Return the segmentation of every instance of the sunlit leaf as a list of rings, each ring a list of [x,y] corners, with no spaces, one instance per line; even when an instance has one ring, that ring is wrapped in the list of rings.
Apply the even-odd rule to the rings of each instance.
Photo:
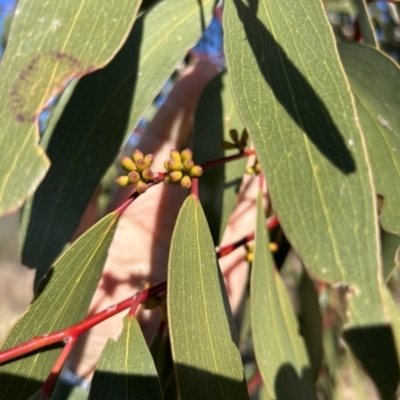
[[[314,0],[269,0],[251,1],[233,0],[226,3],[224,18],[226,54],[233,94],[240,114],[254,142],[262,168],[265,173],[271,200],[285,233],[307,268],[316,276],[333,283],[345,282],[351,285],[349,325],[368,325],[384,321],[379,283],[381,262],[379,254],[378,230],[375,195],[373,190],[372,175],[367,161],[365,144],[356,120],[352,98],[339,61],[333,36],[320,1]],[[366,302],[369,306],[365,313]]]
[[[181,399],[248,399],[247,391],[233,321],[224,283],[219,269],[209,228],[199,201],[192,195],[187,198],[182,207],[177,220],[173,236],[169,261],[167,305],[172,351],[178,388]]]
[[[90,391],[89,399],[113,399],[162,399],[160,384],[158,380],[157,373],[154,363],[136,318],[125,317],[124,322],[124,327],[121,336],[115,341],[111,339],[108,340],[97,364],[93,378]]]
[[[2,350],[16,345],[28,340],[33,337],[48,334],[67,327],[82,320],[86,314],[94,292],[98,284],[107,255],[108,250],[118,219],[118,213],[112,213],[104,218],[76,241],[71,247],[55,264],[41,283],[36,298],[25,313],[14,326],[1,346]],[[0,366],[0,399],[12,399],[27,398],[38,390],[48,375],[61,350],[60,346],[53,347],[35,353],[4,365]]]
[[[137,20],[126,42],[113,60],[104,68],[81,79],[76,86],[68,103],[57,106],[55,112],[62,115],[56,121],[52,119],[44,137],[44,146],[52,164],[48,174],[30,202],[24,213],[21,243],[22,247],[22,257],[24,264],[37,269],[36,283],[73,235],[82,215],[106,171],[115,159],[122,145],[137,124],[139,119],[158,93],[175,68],[182,60],[190,47],[194,45],[201,35],[204,27],[211,19],[213,0],[202,1],[202,9],[197,1],[187,0],[164,0]],[[65,109],[61,114],[59,108]]]
[[[139,2],[135,1],[121,1],[117,3],[104,0],[87,0],[52,2],[33,2],[29,0],[20,0],[16,9],[5,53],[0,66],[0,96],[2,100],[2,108],[0,112],[0,145],[2,152],[0,163],[0,214],[14,210],[34,191],[48,168],[49,162],[42,149],[36,145],[38,137],[37,121],[39,113],[54,94],[61,91],[66,82],[74,77],[85,75],[106,64],[120,47],[133,23]]]
[[[384,197],[380,218],[381,225],[387,231],[400,234],[400,113],[398,105],[400,101],[400,70],[396,63],[376,49],[358,44],[343,43],[338,46],[345,71],[348,77],[355,100],[359,121],[364,133],[372,168],[377,193]]]

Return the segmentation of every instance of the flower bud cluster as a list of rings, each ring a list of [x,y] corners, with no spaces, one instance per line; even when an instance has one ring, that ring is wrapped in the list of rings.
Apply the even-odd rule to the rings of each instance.
[[[232,128],[229,132],[230,137],[232,140],[232,142],[226,141],[221,142],[221,147],[226,150],[231,149],[237,149],[240,151],[244,151],[247,145],[248,139],[248,133],[246,129],[243,130],[239,140],[239,135],[237,130]]]
[[[179,182],[183,188],[190,188],[192,184],[191,178],[198,177],[202,175],[203,171],[202,167],[198,165],[195,165],[192,159],[193,155],[192,151],[188,148],[180,152],[177,150],[171,150],[170,155],[170,160],[166,161],[164,164],[165,169],[168,171],[165,176],[165,183],[175,183]]]
[[[132,184],[136,184],[136,188],[137,192],[142,193],[146,192],[148,182],[154,180],[155,174],[151,171],[150,167],[153,162],[154,158],[153,154],[144,155],[141,151],[136,149],[133,153],[132,158],[128,157],[122,157],[121,162],[122,167],[127,173],[127,175],[124,175],[117,178],[116,182],[121,186],[127,186]]]

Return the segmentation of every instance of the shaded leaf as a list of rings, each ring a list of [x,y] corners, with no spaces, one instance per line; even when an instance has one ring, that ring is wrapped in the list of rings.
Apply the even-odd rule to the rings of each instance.
[[[234,0],[226,5],[224,17],[226,54],[233,94],[240,114],[255,145],[262,168],[265,174],[272,203],[285,233],[307,268],[315,275],[326,281],[349,283],[357,295],[350,296],[351,306],[349,325],[378,323],[383,321],[382,302],[379,286],[381,261],[379,255],[378,229],[376,214],[376,201],[364,143],[356,120],[351,95],[338,58],[333,36],[320,1],[298,0],[283,1],[275,0],[251,0],[246,3],[241,0]],[[368,312],[364,311],[367,300],[369,305]]]
[[[86,74],[106,64],[113,56],[124,40],[134,20],[138,2],[122,1],[117,4],[104,0],[88,0],[53,2],[34,2],[27,0],[20,0],[16,9],[6,49],[0,68],[0,96],[3,102],[0,114],[0,145],[4,152],[0,162],[0,215],[16,209],[34,191],[48,168],[49,162],[42,149],[36,145],[38,135],[37,122],[39,113],[54,94],[61,91],[65,83],[72,78]]]
[[[395,268],[399,266],[398,258],[397,253],[400,247],[400,236],[383,231],[381,233],[382,247],[383,269],[383,277],[386,283],[388,281],[392,273],[394,272]]]
[[[269,248],[269,241],[265,226],[265,217],[262,205],[262,199],[260,194],[257,200],[257,217],[254,258],[252,267],[250,291],[251,295],[251,323],[256,360],[265,385],[271,398],[288,399],[316,399],[313,387],[313,375],[303,338],[298,334],[298,323],[292,305],[280,276],[275,270],[272,257]]]
[[[243,130],[243,125],[236,110],[228,82],[228,77],[226,73],[221,73],[210,82],[205,89],[199,101],[196,111],[194,127],[195,131],[193,151],[196,163],[202,163],[235,154],[238,150],[223,150],[220,143],[224,140],[232,141],[229,135],[229,129],[236,129],[240,135]],[[247,161],[245,158],[237,161],[227,163],[204,171],[199,183],[200,200],[206,216],[215,245],[220,243],[236,200]]]
[[[76,241],[67,252],[63,254],[40,284],[36,297],[25,313],[14,326],[1,346],[2,350],[26,341],[35,336],[44,335],[69,326],[80,321],[85,317],[93,295],[99,281],[118,219],[118,213],[112,213],[105,217]],[[0,399],[12,399],[27,398],[38,390],[48,375],[61,350],[61,346],[53,346],[14,361],[0,367]]]
[[[207,24],[212,14],[213,0],[204,0],[201,9],[198,2],[190,0],[179,1],[173,0],[164,0],[136,21],[132,31],[124,45],[109,65],[102,69],[81,79],[77,85],[67,105],[60,103],[56,108],[56,113],[60,114],[59,108],[65,107],[61,117],[52,119],[44,137],[44,146],[52,163],[48,174],[24,213],[22,239],[22,258],[25,265],[38,269],[36,283],[71,238],[80,221],[82,215],[106,171],[115,159],[123,143],[130,134],[140,118],[189,49],[200,38],[203,28],[203,22]],[[202,15],[206,20],[202,22]]]
[[[183,204],[177,220],[172,239],[169,262],[167,305],[173,359],[175,364],[176,378],[181,399],[248,399],[247,391],[230,308],[224,283],[218,265],[210,232],[201,205],[194,196],[190,195]]]
[[[380,47],[376,38],[373,25],[368,13],[368,6],[365,0],[355,0],[358,8],[358,15],[357,19],[360,28],[362,40],[364,44],[377,48]]]
[[[124,327],[121,336],[115,341],[111,339],[108,340],[97,364],[90,390],[89,399],[129,399],[133,398],[138,399],[162,399],[160,384],[158,380],[157,373],[154,363],[136,318],[124,317]]]
[[[348,77],[355,100],[359,120],[365,136],[377,193],[384,197],[383,206],[380,217],[381,224],[384,229],[393,233],[400,234],[400,168],[400,112],[398,106],[400,99],[400,71],[398,67],[393,61],[378,50],[358,44],[341,43],[338,47],[344,68]]]

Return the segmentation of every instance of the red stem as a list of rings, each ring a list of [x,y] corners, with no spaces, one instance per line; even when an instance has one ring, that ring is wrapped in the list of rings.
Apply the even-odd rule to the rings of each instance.
[[[68,328],[57,331],[53,333],[35,337],[26,342],[9,349],[0,352],[0,364],[39,349],[64,340],[73,338],[76,339],[83,333],[94,326],[107,319],[135,305],[137,301],[136,309],[140,303],[165,291],[166,289],[166,281],[163,281],[149,288],[143,290],[128,298],[97,313],[83,321],[76,324]]]
[[[255,150],[251,149],[247,150],[244,150],[237,154],[231,156],[225,157],[207,162],[200,165],[204,169],[206,169],[211,168],[225,163],[228,162],[253,155],[255,155]]]
[[[52,387],[60,372],[63,366],[75,343],[78,338],[70,337],[52,368],[50,373],[48,377],[42,387],[40,398],[40,400],[45,400],[50,398],[51,392]]]
[[[219,248],[217,252],[217,257],[220,258],[225,256],[229,254],[238,248],[244,245],[253,240],[254,240],[254,233],[252,233],[235,242]],[[267,220],[267,229],[270,231],[277,227],[279,225],[279,221],[277,217],[273,216]]]
[[[198,178],[192,178],[191,194],[194,195],[197,200],[199,199],[198,184]]]

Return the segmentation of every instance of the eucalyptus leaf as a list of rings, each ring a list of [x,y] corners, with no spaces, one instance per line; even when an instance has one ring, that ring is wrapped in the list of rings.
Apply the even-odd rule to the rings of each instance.
[[[124,322],[124,327],[121,335],[116,341],[109,339],[104,348],[96,367],[91,386],[89,398],[98,400],[115,398],[116,399],[163,399],[161,389],[154,363],[136,318],[132,317],[125,317]]]
[[[283,2],[279,0],[233,0],[226,3],[224,13],[225,47],[231,86],[236,105],[254,143],[261,166],[266,178],[270,197],[284,232],[306,266],[314,276],[331,283],[346,282],[353,291],[349,298],[349,326],[368,325],[385,322],[379,281],[381,265],[374,188],[364,140],[357,122],[352,97],[337,52],[333,36],[320,0],[290,0]],[[368,302],[368,312],[363,311]]]
[[[40,284],[34,300],[25,313],[16,323],[2,344],[1,350],[15,346],[28,340],[35,336],[45,335],[70,326],[82,320],[86,314],[94,292],[97,287],[118,220],[118,213],[116,212],[105,217],[78,239],[57,261]],[[0,366],[0,399],[14,399],[27,398],[40,389],[61,351],[62,343],[28,355]]]
[[[247,390],[231,312],[222,276],[217,261],[212,239],[204,213],[198,200],[191,194],[184,203],[179,213],[173,235],[169,259],[167,305],[172,352],[178,389],[181,399],[248,399]]]
[[[259,194],[257,201],[257,221],[256,225],[254,258],[252,267],[250,291],[251,295],[251,324],[256,360],[266,388],[271,398],[282,399],[316,399],[311,365],[308,359],[306,347],[303,339],[298,332],[298,323],[291,303],[282,280],[274,268],[273,260],[269,248],[269,241],[265,226],[265,217],[262,205],[262,198]]]
[[[17,209],[36,188],[48,169],[49,162],[42,148],[37,146],[38,134],[38,118],[39,114],[51,97],[60,92],[69,79],[87,74],[105,65],[114,55],[125,39],[134,21],[138,3],[126,0],[116,3],[105,0],[70,0],[59,2],[33,2],[29,0],[22,0],[18,2],[8,39],[6,50],[0,66],[0,96],[2,100],[2,107],[0,113],[0,144],[3,156],[0,161],[0,215]]]

